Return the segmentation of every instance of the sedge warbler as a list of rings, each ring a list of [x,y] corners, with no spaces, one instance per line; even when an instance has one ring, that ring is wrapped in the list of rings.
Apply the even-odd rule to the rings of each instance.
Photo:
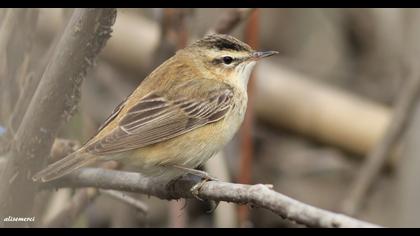
[[[227,144],[239,128],[244,118],[247,104],[247,84],[252,70],[259,59],[278,53],[274,51],[261,52],[255,51],[248,45],[233,37],[226,35],[210,34],[181,50],[157,68],[149,75],[141,83],[114,111],[99,129],[97,133],[79,149],[34,175],[33,180],[46,182],[63,176],[79,168],[99,161],[112,160],[119,160],[126,166],[147,176],[160,176],[166,179],[171,180],[189,171],[194,172],[194,168],[204,163]]]

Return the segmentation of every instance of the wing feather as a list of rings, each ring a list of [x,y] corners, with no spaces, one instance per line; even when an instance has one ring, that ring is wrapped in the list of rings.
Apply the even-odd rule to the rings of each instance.
[[[113,154],[146,146],[170,139],[205,125],[211,123],[221,120],[233,105],[233,90],[228,86],[213,86],[199,87],[200,83],[188,81],[179,86],[185,86],[176,89],[194,89],[202,94],[190,97],[183,95],[169,97],[164,94],[157,92],[149,94],[142,98],[136,105],[132,106],[122,118],[115,129],[100,139],[89,144],[86,148],[87,152],[98,155],[104,155]],[[119,113],[122,108],[118,108]]]

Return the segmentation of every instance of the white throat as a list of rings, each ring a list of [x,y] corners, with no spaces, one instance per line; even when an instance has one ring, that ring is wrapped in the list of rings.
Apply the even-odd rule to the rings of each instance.
[[[256,61],[251,61],[253,62],[245,63],[237,68],[238,78],[240,80],[240,84],[242,84],[244,89],[246,90],[247,88],[248,82],[250,78],[252,70],[256,64]]]

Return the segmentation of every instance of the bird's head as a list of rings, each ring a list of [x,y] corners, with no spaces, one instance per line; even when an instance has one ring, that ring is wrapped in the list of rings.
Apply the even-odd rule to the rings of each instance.
[[[218,78],[232,82],[232,80],[237,80],[243,84],[247,85],[250,74],[257,61],[263,58],[279,53],[275,51],[269,51],[261,52],[253,50],[249,45],[229,35],[217,34],[210,34],[195,42],[191,45],[184,49],[185,54],[198,63],[203,70],[207,70],[206,72],[214,75]]]

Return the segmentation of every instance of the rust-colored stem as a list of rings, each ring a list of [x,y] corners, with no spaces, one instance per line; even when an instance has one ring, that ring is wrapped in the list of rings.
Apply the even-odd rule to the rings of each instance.
[[[251,184],[252,180],[252,167],[253,153],[254,149],[253,144],[252,134],[254,119],[253,99],[254,93],[254,85],[255,75],[256,74],[252,73],[248,86],[248,103],[247,110],[243,124],[240,131],[241,135],[240,150],[241,159],[240,164],[240,171],[239,182],[243,184]],[[245,28],[245,40],[252,48],[257,49],[259,46],[259,42],[258,38],[259,28],[258,26],[259,22],[259,10],[257,9],[252,12],[248,21]],[[248,220],[249,216],[249,209],[245,204],[244,206],[240,206],[238,210],[239,222],[241,226],[244,226]]]

